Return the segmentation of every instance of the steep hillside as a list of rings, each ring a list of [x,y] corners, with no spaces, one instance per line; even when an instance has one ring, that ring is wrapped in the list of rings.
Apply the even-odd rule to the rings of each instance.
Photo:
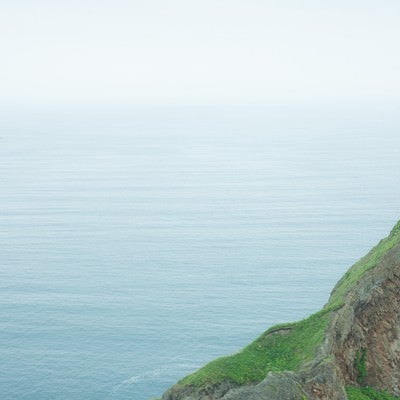
[[[332,400],[391,400],[400,397],[400,221],[393,229],[388,237],[382,240],[364,257],[351,267],[333,289],[329,301],[321,311],[302,321],[276,326],[268,330],[252,343],[236,354],[218,359],[178,382],[163,395],[162,400],[299,400],[311,399]]]

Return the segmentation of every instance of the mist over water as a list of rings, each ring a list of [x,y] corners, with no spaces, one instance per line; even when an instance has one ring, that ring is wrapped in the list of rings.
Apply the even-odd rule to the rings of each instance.
[[[4,114],[0,126],[0,396],[7,400],[145,400],[159,395],[175,381],[215,357],[235,352],[275,323],[299,319],[317,310],[327,301],[331,288],[344,271],[390,230],[399,217],[400,119],[393,111],[381,110],[288,109],[290,108],[140,108],[113,113],[95,111]]]

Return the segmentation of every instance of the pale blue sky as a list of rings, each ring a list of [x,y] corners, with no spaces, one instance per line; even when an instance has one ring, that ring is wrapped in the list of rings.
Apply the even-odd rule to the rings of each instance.
[[[240,104],[330,101],[398,101],[400,92],[400,1],[333,1],[291,0],[262,1],[206,0],[198,1],[158,0],[128,1],[121,0],[17,1],[2,0],[0,7],[0,99],[1,103],[46,103],[50,102],[87,103],[178,104]]]

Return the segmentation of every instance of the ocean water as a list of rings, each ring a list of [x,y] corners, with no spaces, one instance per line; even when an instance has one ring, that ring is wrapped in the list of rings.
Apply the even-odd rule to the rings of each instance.
[[[137,108],[114,110],[3,110],[0,123],[0,397],[5,400],[146,400],[159,395],[178,379],[216,357],[237,351],[273,324],[303,318],[326,303],[331,288],[348,267],[389,231],[399,217],[400,121],[395,108],[381,106],[365,108],[282,107],[236,108]]]

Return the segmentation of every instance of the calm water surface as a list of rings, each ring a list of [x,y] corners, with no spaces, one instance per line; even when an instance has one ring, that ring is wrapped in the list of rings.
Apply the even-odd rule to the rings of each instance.
[[[169,109],[134,109],[116,112],[51,110],[3,113],[0,128],[0,393],[3,400],[145,400],[158,395],[178,379],[217,356],[235,352],[274,323],[298,319],[320,308],[327,300],[331,288],[347,267],[384,236],[399,217],[400,121],[393,109],[341,110],[266,108],[248,109]]]

